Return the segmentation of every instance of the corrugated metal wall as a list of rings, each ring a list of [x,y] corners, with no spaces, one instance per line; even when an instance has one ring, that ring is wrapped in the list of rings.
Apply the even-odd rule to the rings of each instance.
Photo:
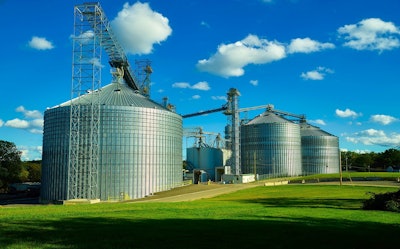
[[[223,153],[222,149],[217,148],[201,147],[193,147],[191,148],[187,148],[187,161],[193,165],[195,169],[206,170],[208,179],[215,181],[215,168],[219,166],[224,166],[223,157]]]
[[[304,175],[317,174],[335,173],[339,173],[340,161],[339,163],[340,154],[339,147],[338,138],[334,136],[301,136],[302,148],[302,157],[303,171],[302,169]]]
[[[130,199],[140,198],[150,194],[170,189],[182,182],[182,121],[180,116],[169,111],[146,108],[128,107],[115,107],[102,108],[101,125],[101,157],[99,177],[100,199],[105,200],[119,198],[123,196]]]
[[[260,117],[260,121],[254,120],[255,121],[241,126],[241,151],[242,173],[249,174],[270,175],[271,177],[286,176],[296,176],[301,174],[301,148],[300,129],[298,125],[280,118],[273,114],[267,114],[272,116],[270,121],[267,116]]]
[[[68,167],[69,145],[69,136],[70,128],[69,124],[70,120],[70,108],[63,108],[49,109],[45,111],[44,121],[44,125],[42,161],[41,193],[41,198],[45,200],[66,200],[68,189]]]
[[[182,117],[167,110],[126,106],[115,106],[101,105],[100,137],[100,157],[98,169],[98,198],[102,200],[117,200],[141,198],[153,193],[170,189],[180,185],[182,181]],[[69,125],[70,109],[68,105],[47,110],[45,114],[43,145],[43,161],[42,178],[43,184],[41,196],[42,200],[66,200],[68,185],[68,163]],[[82,131],[89,126],[89,122],[81,121]],[[80,172],[83,182],[86,176],[84,172]],[[86,164],[84,157],[80,163],[82,165]],[[81,112],[86,111],[83,107]]]

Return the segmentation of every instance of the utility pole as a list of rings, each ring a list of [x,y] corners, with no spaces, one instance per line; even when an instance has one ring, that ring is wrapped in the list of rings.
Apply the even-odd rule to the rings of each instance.
[[[254,166],[254,171],[255,181],[257,181],[257,173],[256,158],[256,153],[255,150],[253,154]]]
[[[340,186],[342,186],[342,182],[343,178],[342,173],[342,169],[341,156],[340,149],[339,152],[339,166],[340,180]]]

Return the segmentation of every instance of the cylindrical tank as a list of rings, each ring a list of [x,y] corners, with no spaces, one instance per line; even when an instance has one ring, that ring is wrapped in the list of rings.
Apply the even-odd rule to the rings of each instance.
[[[241,126],[241,155],[242,173],[263,175],[267,174],[273,177],[284,176],[296,176],[301,174],[301,149],[300,130],[299,125],[288,120],[272,112],[268,111],[251,120],[246,124]]]
[[[224,160],[223,150],[218,148],[206,147],[192,147],[187,149],[187,161],[191,163],[195,169],[206,171],[208,179],[215,181],[215,168],[219,166],[224,166],[223,158]]]
[[[95,186],[96,199],[105,200],[116,200],[141,198],[153,193],[167,190],[182,184],[182,120],[181,116],[137,93],[127,86],[119,83],[113,83],[104,87],[100,91],[100,110],[98,150],[98,164],[96,172],[89,173],[86,167],[90,159],[85,155],[86,148],[79,152],[79,162],[76,169],[71,169],[69,161],[70,125],[71,101],[46,110],[44,117],[42,180],[41,201],[70,200],[69,190],[72,184],[82,188],[87,187],[87,182],[92,181],[91,186]],[[83,117],[90,117],[90,99],[93,95],[89,93],[78,99],[74,99],[74,104],[80,106],[79,138],[81,145],[89,145],[92,138],[85,133],[90,125],[90,120]],[[79,189],[80,194],[79,198],[88,198],[85,193],[91,190]],[[78,175],[71,175],[74,171]]]
[[[302,170],[304,175],[316,174],[335,173],[339,173],[340,161],[340,157],[339,142],[338,137],[332,135],[324,131],[319,128],[306,123],[301,123],[300,127],[302,150]]]

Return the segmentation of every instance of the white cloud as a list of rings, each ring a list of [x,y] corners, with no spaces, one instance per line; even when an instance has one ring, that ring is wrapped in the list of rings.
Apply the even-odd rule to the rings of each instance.
[[[227,97],[225,96],[212,96],[211,98],[214,100],[220,100],[227,101]]]
[[[30,133],[37,134],[42,134],[43,132],[43,130],[41,129],[30,129],[28,130]]]
[[[13,128],[24,129],[29,128],[29,126],[30,126],[28,121],[19,119],[18,118],[14,118],[16,119],[9,120],[5,122],[5,126]]]
[[[40,111],[34,110],[27,110],[24,106],[20,106],[15,109],[16,112],[20,112],[24,115],[25,119],[21,119],[17,118],[11,120],[5,121],[4,126],[12,128],[20,129],[24,129],[31,133],[38,134],[44,133],[43,132],[43,116]],[[3,124],[1,120],[0,119],[0,128]]]
[[[336,114],[338,117],[345,118],[349,117],[356,118],[362,115],[361,113],[357,113],[354,111],[347,108],[345,108],[347,109],[343,111],[343,110],[336,109]]]
[[[364,150],[356,149],[354,152],[358,154],[366,154],[372,152],[369,150]]]
[[[241,76],[244,74],[244,67],[250,64],[264,64],[283,59],[286,55],[284,46],[276,41],[269,41],[265,39],[261,39],[254,35],[248,35],[247,37],[240,41],[228,44],[222,44],[218,46],[217,52],[207,59],[198,60],[197,67],[200,71],[202,71],[224,77]]]
[[[30,160],[29,155],[29,150],[25,149],[18,149],[21,153],[21,159],[22,161],[26,161]]]
[[[29,41],[28,45],[32,48],[39,50],[49,50],[54,48],[54,44],[53,46],[52,42],[48,41],[46,38],[42,37],[33,36],[31,40]]]
[[[383,125],[387,125],[392,123],[396,121],[398,121],[399,120],[391,116],[385,115],[372,115],[370,119],[371,119],[371,121],[382,124]]]
[[[29,110],[25,109],[25,107],[24,106],[20,106],[16,108],[16,112],[20,112],[24,114],[23,115],[27,118],[32,118],[39,119],[43,117],[41,112],[37,110]]]
[[[324,75],[321,73],[315,70],[314,71],[310,71],[305,73],[303,72],[301,75],[302,78],[308,80],[322,80],[324,79]]]
[[[250,84],[254,86],[257,86],[258,84],[258,80],[250,80]]]
[[[349,121],[348,124],[351,125],[361,126],[362,124],[362,122],[357,122]],[[359,115],[361,116],[363,114],[360,113]]]
[[[41,160],[42,158],[42,146],[17,146],[18,150],[22,152],[21,159],[23,161],[37,160]]]
[[[369,18],[361,21],[356,24],[350,24],[339,28],[338,32],[346,41],[343,45],[357,50],[377,50],[381,52],[385,50],[391,50],[400,46],[399,36],[400,32],[399,28],[395,26],[393,22],[385,22],[378,18]]]
[[[210,58],[199,60],[196,67],[201,71],[224,77],[241,76],[245,74],[244,67],[250,64],[265,64],[280,60],[286,57],[286,52],[291,53],[308,53],[317,52],[326,49],[331,49],[335,47],[334,44],[328,43],[322,43],[312,40],[309,38],[301,38],[293,39],[290,44],[286,47],[281,43],[277,41],[270,41],[251,34],[242,40],[228,44],[220,44],[216,52]]]
[[[44,122],[44,120],[42,119],[36,119],[29,121],[30,126],[33,127],[43,128]]]
[[[333,70],[332,70],[328,68],[323,67],[319,67],[316,69],[311,71],[305,72],[304,72],[299,76],[302,78],[306,80],[323,80],[327,72],[328,73],[333,73]]]
[[[111,21],[114,33],[118,38],[127,53],[136,54],[148,54],[152,52],[154,44],[159,44],[167,39],[167,37],[171,35],[172,31],[171,27],[169,25],[169,20],[161,14],[152,10],[148,3],[137,2],[131,6],[129,3],[125,3],[122,10],[120,11],[115,19]]]
[[[296,53],[308,53],[317,52],[326,49],[331,49],[335,48],[335,45],[331,43],[321,43],[317,41],[311,39],[307,37],[308,38],[300,38],[292,39],[287,49],[289,54]]]
[[[322,120],[322,119],[319,119],[315,120],[309,120],[310,123],[315,123],[316,124],[325,126],[326,125],[325,121]]]
[[[202,97],[199,95],[194,95],[193,94],[192,99],[200,99]]]
[[[89,30],[77,36],[73,35],[72,35],[69,37],[73,39],[80,40],[78,41],[82,44],[86,44],[93,40],[93,39],[95,35],[93,31],[91,30]]]
[[[101,68],[105,66],[101,63],[101,62],[99,58],[93,58],[89,60],[89,63],[95,65],[93,66],[101,67]]]
[[[205,91],[207,91],[211,89],[208,84],[208,82],[202,81],[203,82],[199,82],[193,85],[191,88],[194,89]]]
[[[175,82],[177,83],[173,83],[172,86],[174,88],[191,88],[191,85],[189,83],[185,82]]]
[[[181,88],[185,89],[185,88],[198,90],[207,91],[211,89],[208,83],[209,82],[201,81],[203,82],[199,82],[193,85],[188,84],[190,83],[185,82],[181,82],[173,83],[172,86],[174,88]]]
[[[4,124],[4,121],[0,119],[0,126],[1,128]]]
[[[400,134],[396,133],[392,133],[388,135],[382,130],[368,129],[369,130],[364,130],[353,134],[353,136],[349,136],[345,139],[350,142],[356,143],[360,143],[366,145],[374,145],[387,146],[391,147],[394,146],[398,146],[400,143]]]
[[[203,21],[201,21],[200,25],[205,27],[210,28],[210,26],[207,22]]]

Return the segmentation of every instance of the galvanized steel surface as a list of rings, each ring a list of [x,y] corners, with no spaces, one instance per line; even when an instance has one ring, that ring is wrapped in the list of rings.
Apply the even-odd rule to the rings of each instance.
[[[130,89],[125,89],[123,85],[118,88],[113,84],[102,89],[112,89],[108,92],[104,91],[109,96],[102,96],[104,102],[101,107],[100,134],[100,154],[98,172],[98,198],[102,200],[120,200],[140,198],[178,186],[182,183],[182,117],[135,93]],[[41,198],[48,201],[57,200],[66,200],[68,184],[68,163],[69,123],[70,107],[67,102],[58,107],[46,110],[45,115],[43,146],[43,162],[42,177],[43,183]],[[85,183],[89,178],[85,168],[89,163],[81,152],[78,188],[85,188]],[[89,126],[90,120],[82,119],[80,123],[82,132]],[[82,97],[81,113],[82,118],[90,108],[86,108]],[[80,138],[83,143],[91,138],[82,133]]]
[[[251,173],[262,175],[268,174],[273,177],[284,176],[296,176],[301,174],[301,148],[300,129],[298,125],[283,118],[271,112],[266,112],[241,127],[241,154],[242,170],[244,174]]]
[[[338,137],[332,135],[324,131],[317,127],[304,123],[300,125],[301,129],[302,157],[303,170],[303,174],[307,175],[314,174],[339,173],[340,162],[339,161],[340,158],[339,143]]]
[[[143,96],[136,91],[134,91],[125,84],[113,83],[103,87],[99,90],[95,90],[100,92],[100,102],[102,105],[119,106],[130,106],[150,108],[158,109],[162,110],[166,110],[163,106]],[[86,105],[91,103],[91,100],[94,96],[91,91],[79,98],[76,98],[72,100],[75,104]],[[66,106],[71,105],[71,101],[67,101],[55,107]]]
[[[209,180],[215,181],[215,168],[219,166],[223,166],[223,153],[222,149],[205,147],[194,147],[190,148],[187,148],[187,161],[193,165],[195,169],[203,170],[207,172],[207,176]]]

